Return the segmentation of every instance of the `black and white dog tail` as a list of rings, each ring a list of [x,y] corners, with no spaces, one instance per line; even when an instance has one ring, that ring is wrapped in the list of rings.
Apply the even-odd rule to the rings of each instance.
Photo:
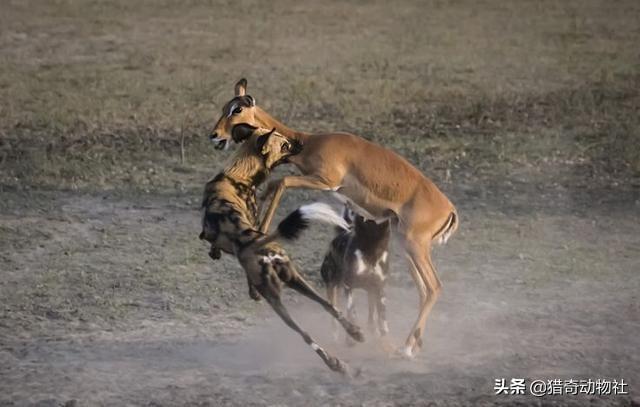
[[[307,228],[311,220],[316,220],[333,225],[345,230],[349,230],[349,225],[345,219],[341,216],[328,204],[318,202],[302,206],[291,213],[278,225],[278,232],[281,237],[288,240],[293,240],[298,238],[303,230]]]
[[[301,233],[308,228],[310,221],[315,220],[333,225],[341,228],[345,230],[349,230],[349,225],[345,219],[341,216],[329,205],[325,203],[318,202],[302,206],[292,212],[284,219],[279,224],[276,231],[256,241],[257,246],[261,246],[281,238],[287,240],[294,240],[300,237]]]

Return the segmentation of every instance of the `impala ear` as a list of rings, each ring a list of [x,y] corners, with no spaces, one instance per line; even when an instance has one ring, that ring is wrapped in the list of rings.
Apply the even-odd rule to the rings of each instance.
[[[256,105],[256,102],[254,98],[250,95],[246,95],[246,99],[247,97],[252,107]]]
[[[247,139],[252,136],[257,127],[255,127],[245,123],[235,125],[232,129],[231,135],[233,140],[237,143],[243,142]]]
[[[235,85],[235,96],[244,96],[246,93],[247,81],[245,78],[241,78]]]

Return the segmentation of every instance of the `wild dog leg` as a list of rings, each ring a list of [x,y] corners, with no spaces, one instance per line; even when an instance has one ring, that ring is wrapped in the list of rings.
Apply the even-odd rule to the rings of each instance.
[[[354,300],[353,299],[353,292],[351,288],[347,286],[344,290],[345,298],[346,298],[347,316],[352,323],[356,323],[357,318]]]
[[[346,299],[347,317],[349,321],[353,324],[357,324],[357,318],[354,300],[353,299],[353,290],[348,286],[344,286],[344,294]],[[352,346],[355,344],[351,338],[346,338],[346,343],[348,346]]]
[[[260,301],[261,297],[255,286],[252,284],[251,280],[247,274],[247,279],[249,291],[249,297],[255,301]]]
[[[338,274],[339,270],[332,253],[328,253],[323,260],[320,271],[322,279],[326,287],[327,293],[327,298],[329,302],[334,308],[339,309],[338,292],[339,279]],[[331,324],[334,341],[338,341],[340,335],[339,334],[338,324],[335,318],[331,317]]]
[[[221,258],[221,250],[213,246],[212,245],[208,254],[211,259],[213,260],[217,260]]]
[[[391,340],[388,334],[389,330],[387,321],[386,316],[386,298],[384,288],[384,286],[378,288],[377,295],[375,295],[376,299],[376,305],[378,328],[380,335],[380,345],[383,351],[389,355],[396,353],[396,349]]]
[[[358,326],[350,321],[339,311],[331,304],[323,298],[306,282],[302,276],[295,272],[287,283],[289,286],[308,298],[318,303],[338,321],[352,338],[359,342],[364,342],[364,335]]]
[[[379,287],[377,295],[375,295],[376,301],[376,305],[378,328],[381,336],[384,337],[389,333],[388,325],[386,317],[386,299],[384,289],[383,287]]]
[[[339,359],[331,355],[318,345],[308,333],[301,329],[291,317],[287,310],[281,302],[280,297],[267,290],[263,290],[261,293],[274,310],[289,327],[300,334],[304,340],[320,357],[331,370],[342,373],[343,374],[350,375],[348,365]],[[261,286],[259,290],[264,287],[266,286]]]
[[[330,303],[334,308],[338,309],[339,304],[338,303],[338,289],[336,285],[332,283],[327,283],[327,297]],[[336,319],[332,317],[331,320],[332,332],[334,340],[337,341],[339,337],[338,323],[337,323]]]
[[[375,317],[376,306],[378,301],[376,294],[376,292],[371,289],[367,289],[368,309],[368,321],[367,323],[368,329],[371,333],[375,334],[377,330],[376,328]]]

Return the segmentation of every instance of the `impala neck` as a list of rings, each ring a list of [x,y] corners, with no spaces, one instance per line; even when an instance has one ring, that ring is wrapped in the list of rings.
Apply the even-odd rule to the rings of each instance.
[[[256,110],[255,117],[257,123],[260,127],[271,130],[271,129],[275,128],[277,132],[288,138],[292,139],[296,139],[301,141],[305,141],[310,135],[310,134],[294,130],[285,125],[260,108],[256,106]]]

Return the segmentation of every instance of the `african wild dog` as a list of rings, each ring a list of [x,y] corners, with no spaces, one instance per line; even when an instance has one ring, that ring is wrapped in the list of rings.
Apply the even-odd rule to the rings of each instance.
[[[258,230],[257,223],[258,211],[256,201],[256,188],[274,167],[296,152],[297,148],[276,132],[250,128],[240,125],[233,132],[249,138],[230,164],[206,185],[203,199],[204,217],[201,238],[211,243],[210,257],[219,257],[219,251],[235,255],[246,273],[252,299],[257,299],[262,296],[288,326],[300,334],[304,339],[332,370],[349,374],[348,366],[339,359],[331,355],[321,347],[292,319],[280,298],[281,286],[284,284],[323,306],[344,328],[354,340],[363,341],[364,337],[358,326],[352,323],[316,292],[297,271],[293,263],[283,248],[274,241],[279,238],[294,240],[307,225],[310,219],[318,219],[346,228],[346,222],[326,204],[317,203],[300,207],[281,222],[276,232],[266,236]]]
[[[347,222],[352,224],[352,228],[346,231],[338,228],[338,234],[333,240],[321,266],[321,274],[327,289],[327,296],[332,305],[338,307],[338,291],[342,289],[346,298],[347,317],[352,323],[356,323],[356,313],[352,292],[354,288],[364,289],[368,295],[368,326],[371,332],[376,332],[376,324],[373,313],[377,313],[377,330],[382,339],[383,346],[387,351],[391,351],[387,336],[388,326],[386,318],[386,308],[385,285],[389,270],[388,255],[388,248],[390,236],[390,228],[389,221],[385,221],[379,224],[371,220],[366,220],[361,216],[352,212],[346,205],[342,216]],[[337,328],[334,323],[334,336],[337,336]]]

